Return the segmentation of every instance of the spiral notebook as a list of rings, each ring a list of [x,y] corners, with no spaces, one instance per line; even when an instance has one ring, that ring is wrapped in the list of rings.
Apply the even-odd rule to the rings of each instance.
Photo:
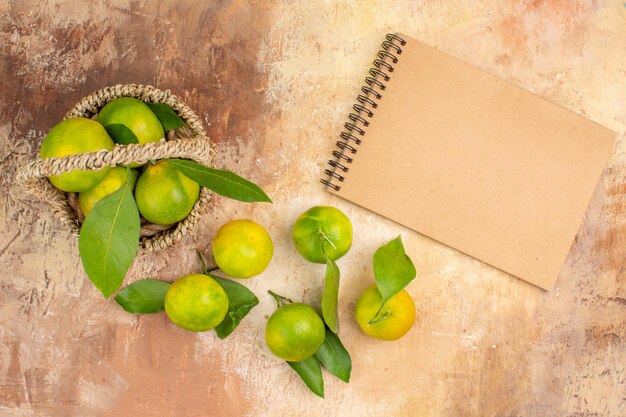
[[[614,144],[614,134],[608,129],[405,35],[389,33],[383,43],[338,142],[322,181],[330,192],[542,288],[551,289],[555,283]]]

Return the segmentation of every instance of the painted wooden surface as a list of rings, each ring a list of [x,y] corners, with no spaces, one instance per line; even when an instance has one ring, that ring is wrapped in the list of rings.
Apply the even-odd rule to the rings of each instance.
[[[63,1],[0,1],[0,140],[2,231],[0,235],[0,416],[507,416],[626,416],[626,98],[626,4],[620,1],[435,2],[431,1],[272,2],[256,1],[109,1],[97,4]],[[402,31],[615,130],[618,141],[554,290],[547,293],[393,223],[327,195],[317,181],[384,32]],[[126,281],[149,277],[169,280],[199,269],[193,249],[207,250],[217,226],[232,218],[251,218],[268,227],[276,246],[275,257],[266,273],[246,282],[262,301],[231,337],[222,342],[211,332],[195,335],[174,327],[163,314],[140,317],[128,315],[113,302],[104,300],[85,277],[77,253],[77,244],[51,215],[49,207],[27,195],[12,182],[17,165],[34,157],[45,134],[79,98],[103,86],[130,82],[152,84],[181,96],[204,120],[211,136],[219,146],[218,164],[259,182],[273,197],[274,205],[247,205],[218,198],[198,230],[174,249],[137,259]],[[300,212],[315,204],[337,205],[352,218],[356,235],[353,250],[339,262],[343,275],[340,309],[343,339],[353,356],[354,370],[350,385],[327,377],[325,401],[310,394],[288,366],[270,354],[263,342],[264,323],[274,307],[268,289],[312,303],[320,301],[323,267],[306,263],[290,244],[290,227]],[[371,257],[376,247],[401,233],[420,274],[409,290],[417,304],[417,326],[403,339],[394,343],[375,341],[362,334],[350,314],[360,291],[373,282]]]

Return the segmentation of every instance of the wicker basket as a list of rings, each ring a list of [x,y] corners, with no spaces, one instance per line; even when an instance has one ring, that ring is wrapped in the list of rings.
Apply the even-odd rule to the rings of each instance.
[[[208,137],[199,119],[193,111],[168,90],[162,91],[151,86],[129,84],[110,87],[99,90],[82,99],[66,114],[65,118],[79,117],[94,118],[99,110],[107,103],[119,97],[135,97],[145,102],[162,103],[171,107],[187,125],[167,132],[165,139],[155,143],[122,145],[116,144],[112,151],[103,150],[57,158],[37,159],[20,168],[16,178],[32,194],[51,203],[55,217],[59,218],[77,237],[83,220],[83,215],[77,203],[77,193],[67,193],[55,188],[46,177],[76,170],[98,170],[108,166],[126,165],[132,162],[144,164],[151,160],[157,160],[167,158],[181,158],[190,159],[211,167],[215,153],[215,147]],[[200,196],[189,215],[183,220],[173,225],[165,226],[153,224],[142,218],[140,253],[145,253],[170,247],[191,231],[208,208],[212,193],[208,189],[201,187]]]

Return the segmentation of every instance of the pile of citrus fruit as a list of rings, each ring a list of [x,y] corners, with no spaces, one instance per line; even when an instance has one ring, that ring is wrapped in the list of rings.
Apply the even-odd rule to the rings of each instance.
[[[97,202],[104,197],[113,193],[129,180],[135,189],[135,198],[139,212],[146,219],[152,223],[163,225],[173,224],[185,218],[192,209],[199,196],[199,185],[179,172],[165,161],[160,161],[144,167],[141,173],[136,169],[141,167],[135,163],[131,164],[129,174],[125,166],[107,167],[97,171],[89,171],[77,170],[49,177],[50,182],[58,188],[67,192],[78,192],[80,209],[85,217],[89,214]],[[131,142],[142,144],[160,141],[164,136],[164,130],[161,123],[146,103],[131,97],[121,97],[106,104],[99,112],[96,120],[78,117],[64,120],[51,129],[42,144],[40,154],[42,158],[60,157],[105,149],[111,151],[116,143],[127,144],[129,135],[137,139]]]
[[[201,258],[203,274],[193,273],[179,278],[171,284],[152,280],[139,280],[124,288],[116,297],[116,301],[127,311],[133,313],[151,313],[163,310],[174,324],[186,330],[200,332],[215,329],[220,338],[226,337],[259,301],[252,292],[231,278],[250,278],[260,274],[269,266],[274,250],[272,240],[265,228],[251,220],[233,220],[220,227],[212,242],[212,253],[216,266],[208,269]],[[321,311],[315,306],[293,301],[270,291],[279,306],[268,319],[265,331],[265,341],[270,351],[279,358],[285,360],[299,374],[310,389],[319,396],[324,396],[322,367],[345,382],[349,382],[352,364],[349,353],[339,338],[338,324],[332,310],[327,316],[324,306],[331,303],[335,309],[338,302],[338,283],[329,285],[335,270],[338,281],[338,269],[334,261],[345,255],[352,245],[352,224],[344,214],[334,207],[317,206],[308,210],[297,219],[292,230],[292,238],[295,248],[306,259],[315,263],[327,263],[325,287],[335,287],[336,291],[325,291],[321,301]],[[415,306],[411,297],[403,288],[415,277],[415,268],[405,252],[399,237],[378,249],[374,255],[375,285],[366,288],[357,300],[354,315],[357,323],[366,334],[382,340],[397,340],[408,332],[415,322]]]
[[[85,218],[80,231],[79,246],[81,259],[89,278],[106,297],[116,294],[115,299],[124,310],[137,315],[164,311],[172,322],[185,330],[200,332],[214,329],[219,338],[226,338],[259,301],[255,294],[235,279],[247,279],[261,274],[269,265],[274,253],[273,241],[264,227],[250,220],[233,220],[220,227],[213,239],[211,248],[215,267],[207,268],[201,255],[202,272],[185,275],[171,283],[152,279],[138,280],[121,289],[124,277],[137,252],[141,219],[160,225],[171,225],[187,217],[198,199],[201,185],[224,196],[247,202],[272,202],[259,187],[229,171],[221,171],[185,160],[167,159],[141,165],[136,163],[88,171],[73,171],[49,177],[51,184],[64,191],[77,193],[80,209]],[[291,237],[296,250],[309,262],[326,265],[323,294],[318,306],[296,302],[270,291],[279,306],[266,322],[265,341],[270,351],[290,365],[315,394],[324,397],[322,366],[345,382],[349,382],[352,365],[349,353],[339,338],[339,303],[340,271],[336,261],[346,255],[352,246],[353,232],[352,224],[346,215],[335,207],[315,206],[298,217],[292,229]],[[162,140],[167,127],[183,125],[182,120],[167,123],[147,104],[135,98],[123,97],[107,103],[94,119],[70,118],[54,126],[43,141],[40,153],[42,158],[62,157],[135,143],[139,145]],[[417,275],[399,237],[381,246],[373,255],[375,285],[365,289],[356,302],[354,317],[361,329],[370,336],[385,340],[395,340],[407,333],[415,321],[415,306],[405,287]],[[178,117],[170,110],[169,117]]]

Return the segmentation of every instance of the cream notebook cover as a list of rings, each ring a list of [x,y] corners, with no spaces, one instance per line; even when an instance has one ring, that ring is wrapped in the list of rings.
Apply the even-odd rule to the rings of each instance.
[[[614,132],[561,107],[409,37],[400,35],[388,35],[360,95],[331,160],[324,182],[330,192],[399,223],[544,289],[553,287],[583,218],[587,206],[612,151],[614,140]]]

